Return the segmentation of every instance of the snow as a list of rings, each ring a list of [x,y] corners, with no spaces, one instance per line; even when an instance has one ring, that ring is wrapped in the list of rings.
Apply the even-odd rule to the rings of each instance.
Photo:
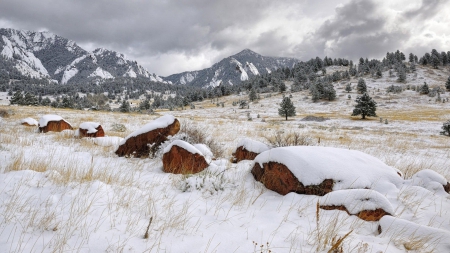
[[[123,75],[124,77],[127,76],[132,78],[136,78],[137,76],[137,75],[134,70],[130,67],[127,72]]]
[[[394,168],[388,166],[378,159],[374,157],[359,151],[329,147],[307,146],[295,146],[291,147],[285,147],[273,148],[258,155],[255,159],[255,163],[259,163],[262,168],[262,163],[275,162],[283,164],[292,172],[297,179],[305,185],[317,185],[321,183],[326,179],[333,179],[335,183],[332,190],[352,189],[351,188],[363,189],[365,188],[377,190],[382,193],[394,189],[402,184],[402,180]]]
[[[95,129],[97,128],[101,125],[99,123],[93,122],[84,122],[79,125],[79,128],[83,129],[88,130],[87,133],[90,134],[95,133],[99,130]]]
[[[434,171],[429,169],[425,169],[420,171],[413,175],[411,180],[409,180],[410,184],[415,186],[419,186],[441,195],[447,195],[447,194],[444,190],[443,186],[447,184],[447,180],[441,175]]]
[[[65,121],[62,117],[57,115],[48,114],[43,116],[42,116],[39,121],[39,127],[43,127],[47,126],[48,122],[53,121],[59,121],[63,120]]]
[[[372,190],[364,189],[350,189],[346,190],[340,190],[331,192],[322,197],[320,201],[320,205],[329,206],[343,206],[347,209],[350,214],[357,214],[362,211],[367,210],[375,210],[379,208],[383,209],[386,212],[393,215],[394,213],[394,208],[386,197],[378,192]]]
[[[237,148],[242,147],[251,152],[258,153],[258,154],[268,150],[271,148],[265,144],[261,142],[257,141],[248,138],[244,138],[240,140],[237,146]]]
[[[78,69],[75,67],[70,67],[72,68],[68,69],[65,70],[62,78],[61,81],[62,84],[65,84],[73,77],[78,73]]]
[[[164,149],[163,153],[168,153],[174,145],[182,148],[192,154],[199,154],[203,156],[202,152],[192,145],[187,142],[180,140],[176,140],[172,142]]]
[[[203,144],[194,144],[193,146],[198,150],[200,151],[203,156],[213,158],[211,157],[215,157],[214,156],[210,149],[207,145]]]
[[[37,126],[38,124],[37,120],[36,120],[32,118],[24,118],[26,119],[22,119],[20,122],[22,125],[22,123],[26,123],[31,126]]]
[[[89,77],[96,77],[96,76],[101,78],[104,79],[114,79],[114,78],[108,71],[101,69],[103,68],[98,67],[97,68],[94,72],[89,75]]]
[[[145,125],[141,128],[135,131],[126,137],[120,144],[121,145],[125,144],[125,143],[129,138],[137,136],[141,134],[146,133],[159,128],[164,128],[170,125],[175,122],[175,117],[171,115],[167,114],[163,116],[156,119]]]
[[[110,146],[118,146],[119,144],[123,139],[123,138],[115,136],[104,136],[106,137],[101,137],[91,138],[90,140],[94,143],[99,146],[109,147]]]
[[[269,73],[270,75],[271,71],[271,70],[267,68],[266,69],[267,73]]]
[[[402,245],[414,245],[414,242],[418,242],[418,245],[423,244],[422,252],[450,252],[450,232],[445,230],[417,224],[406,220],[390,216],[383,216],[379,222],[382,232],[379,237],[391,238],[396,241],[394,243]]]
[[[2,50],[1,54],[5,57],[10,59],[14,58],[13,57],[14,50],[11,42],[7,37],[3,35],[2,38],[5,44]]]
[[[241,71],[241,75],[240,79],[241,81],[245,81],[248,80],[249,77],[248,76],[247,72],[240,66],[239,66]]]
[[[252,75],[258,75],[260,74],[258,70],[253,64],[253,63],[250,62],[249,64],[247,61],[247,65],[252,73],[254,74]]]
[[[25,118],[20,121],[21,125],[23,123],[26,123],[31,126],[38,126],[38,121],[32,118],[28,117],[29,118]]]

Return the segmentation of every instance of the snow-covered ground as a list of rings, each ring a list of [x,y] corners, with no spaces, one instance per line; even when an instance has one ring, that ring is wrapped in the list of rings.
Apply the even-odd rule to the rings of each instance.
[[[426,178],[429,173],[412,178],[416,172],[429,169],[439,173],[449,182],[450,138],[439,134],[442,123],[450,118],[450,103],[443,103],[413,91],[405,91],[399,94],[386,94],[385,88],[392,84],[400,85],[386,75],[380,79],[366,79],[370,94],[378,104],[377,114],[384,119],[374,118],[363,120],[350,116],[356,96],[355,91],[350,92],[351,101],[344,90],[345,82],[337,86],[338,100],[313,103],[307,91],[291,94],[298,114],[287,121],[278,115],[278,105],[282,99],[282,94],[275,94],[250,104],[249,109],[239,109],[231,103],[248,97],[235,95],[218,99],[226,105],[218,108],[215,102],[209,100],[196,104],[196,109],[161,111],[154,115],[69,110],[39,107],[0,106],[0,110],[10,111],[12,116],[0,119],[0,252],[270,252],[327,252],[337,240],[349,233],[342,242],[343,252],[445,252],[450,236],[450,195],[416,183],[406,184],[381,196],[374,194],[373,199],[388,199],[392,206],[394,218],[384,218],[379,222],[366,222],[341,210],[316,210],[317,203],[332,201],[323,197],[290,193],[283,196],[267,189],[253,178],[250,172],[254,162],[245,161],[235,164],[229,162],[232,153],[243,137],[270,144],[268,140],[277,134],[297,133],[314,146],[335,147],[362,151],[401,171],[408,182]],[[171,114],[180,120],[181,125],[196,126],[216,141],[223,150],[221,157],[217,157],[206,171],[188,176],[163,173],[161,158],[145,159],[117,157],[114,153],[121,139],[162,115]],[[29,117],[39,120],[45,114],[58,114],[77,128],[82,122],[96,121],[103,126],[106,136],[102,141],[74,138],[74,131],[68,130],[61,133],[38,134],[35,127],[20,126],[20,120]],[[409,77],[408,84],[422,84],[424,80],[432,87],[445,82],[430,77],[428,72],[436,70],[418,68],[418,78]],[[301,120],[309,115],[330,118],[322,122]],[[112,130],[115,123],[126,125],[126,132],[116,132]],[[450,74],[448,70],[439,70],[438,74],[444,79]],[[444,93],[441,98],[448,98],[450,93]],[[148,227],[148,238],[143,237]],[[381,224],[382,234],[377,233]]]

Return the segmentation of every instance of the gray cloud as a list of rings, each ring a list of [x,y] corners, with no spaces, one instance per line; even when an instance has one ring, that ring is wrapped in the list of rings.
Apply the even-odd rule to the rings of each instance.
[[[383,57],[388,50],[424,48],[428,45],[439,47],[450,47],[448,40],[439,35],[440,30],[448,29],[450,20],[443,15],[444,0],[401,0],[400,7],[405,9],[394,10],[385,0],[345,0],[336,7],[336,0],[282,0],[278,1],[260,0],[191,0],[181,1],[171,0],[155,1],[135,0],[131,1],[89,0],[72,1],[68,0],[2,0],[0,11],[0,25],[29,30],[47,30],[75,41],[88,49],[103,47],[124,53],[131,59],[135,59],[153,72],[164,75],[207,67],[220,60],[245,48],[249,48],[264,55],[298,57],[305,60],[317,56],[345,57],[354,59],[360,57]],[[441,28],[437,29],[429,23],[440,13]]]

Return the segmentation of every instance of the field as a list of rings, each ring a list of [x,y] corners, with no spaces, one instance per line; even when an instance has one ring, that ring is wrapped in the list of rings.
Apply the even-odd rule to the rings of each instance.
[[[310,145],[358,150],[369,154],[402,171],[405,179],[409,179],[417,172],[426,169],[434,170],[450,181],[450,138],[439,134],[442,124],[450,118],[450,93],[440,94],[445,103],[412,90],[406,90],[399,94],[386,93],[386,87],[399,84],[385,72],[382,79],[366,79],[369,92],[378,104],[377,114],[384,120],[375,117],[364,120],[351,116],[356,96],[355,90],[348,93],[344,91],[345,82],[336,85],[337,100],[313,103],[307,90],[291,94],[298,115],[286,121],[278,115],[278,105],[282,99],[282,94],[261,94],[261,99],[251,103],[247,109],[240,109],[231,102],[249,98],[245,93],[196,103],[196,109],[157,111],[155,115],[61,109],[46,107],[22,107],[2,105],[0,110],[7,111],[9,115],[0,119],[0,252],[341,252],[410,252],[441,252],[444,244],[443,238],[450,238],[450,195],[415,186],[405,187],[387,196],[395,208],[395,217],[417,225],[416,233],[395,230],[378,234],[378,222],[367,222],[337,210],[319,210],[315,207],[322,197],[291,193],[283,196],[266,189],[249,172],[253,164],[250,160],[234,164],[229,162],[239,140],[245,137],[271,144],[277,136],[283,138],[295,133],[303,137],[305,142]],[[91,139],[73,138],[73,131],[37,133],[36,128],[19,125],[21,119],[29,117],[38,119],[46,114],[58,114],[77,128],[82,122],[91,121],[100,122],[108,136],[123,137],[161,115],[171,114],[180,120],[181,125],[200,130],[214,146],[216,158],[211,168],[199,174],[182,176],[163,173],[160,155],[154,158],[121,158],[114,154],[118,143],[100,144]],[[422,85],[425,80],[431,87],[443,84],[450,71],[419,68],[416,75],[410,74],[406,85]],[[304,121],[306,116],[325,117],[326,121]],[[123,132],[113,131],[113,124],[123,124],[127,129]],[[354,87],[358,80],[351,80]],[[334,244],[336,251],[329,251]],[[224,107],[216,105],[224,101]],[[337,69],[329,68],[328,73]]]

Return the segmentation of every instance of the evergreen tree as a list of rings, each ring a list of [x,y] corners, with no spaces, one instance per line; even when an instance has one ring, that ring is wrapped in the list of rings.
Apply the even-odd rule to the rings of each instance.
[[[364,79],[362,78],[360,78],[357,85],[357,92],[362,94],[366,92],[367,92],[367,87]]]
[[[449,75],[447,82],[446,80],[445,86],[448,91],[450,91],[450,77]]]
[[[257,95],[255,90],[253,87],[250,91],[249,96],[249,100],[252,101],[256,100],[257,99]]]
[[[288,116],[294,116],[296,115],[296,111],[294,106],[292,102],[289,97],[284,97],[281,103],[280,102],[280,107],[278,110],[279,115],[281,116],[285,116],[286,120],[288,119]]]
[[[444,122],[442,127],[441,127],[443,131],[439,133],[442,135],[445,135],[450,137],[450,120],[446,121],[448,122]]]
[[[429,91],[430,93],[429,87],[425,81],[423,86],[421,86],[420,90],[420,94],[429,94]]]
[[[438,55],[434,54],[432,54],[431,59],[431,64],[433,68],[437,69],[440,63],[440,60]]]
[[[124,99],[121,106],[119,107],[119,111],[125,113],[127,113],[131,111],[131,107],[128,101]]]
[[[399,68],[398,71],[398,77],[397,81],[400,82],[406,82],[406,72],[404,68]]]
[[[38,100],[35,95],[32,94],[27,92],[24,97],[22,103],[24,105],[28,105],[37,106],[38,104]]]
[[[150,105],[150,101],[149,99],[145,99],[144,101],[139,104],[139,109],[142,110],[149,110],[151,106]]]
[[[349,92],[348,93],[352,90],[351,83],[348,83],[345,88],[345,91]]]
[[[42,99],[41,105],[45,106],[49,106],[51,104],[51,100],[47,97],[46,97]]]
[[[13,96],[10,99],[10,103],[13,104],[20,104],[18,105],[22,104],[23,98],[24,98],[22,92],[20,91],[16,91],[18,92],[15,92]]]
[[[411,53],[409,55],[409,62],[412,63],[414,62],[414,55],[415,54]]]
[[[361,115],[362,119],[365,119],[366,116],[371,117],[377,117],[376,112],[376,102],[366,93],[365,92],[362,96],[358,96],[356,100],[356,104],[352,114],[351,116],[356,116]]]

